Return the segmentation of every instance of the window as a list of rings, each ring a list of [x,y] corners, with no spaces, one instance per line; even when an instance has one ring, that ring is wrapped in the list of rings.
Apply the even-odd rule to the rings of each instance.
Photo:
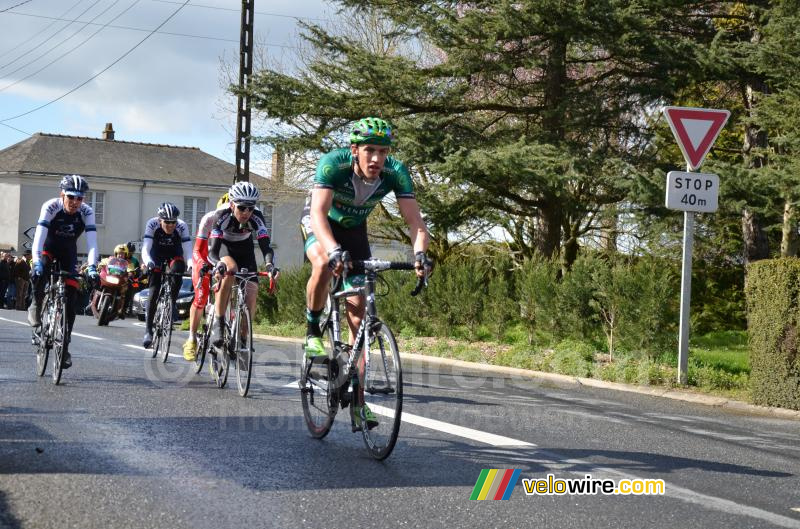
[[[84,201],[87,205],[91,206],[95,214],[95,221],[96,225],[104,225],[104,211],[105,191],[88,191],[85,195]]]
[[[192,236],[196,234],[200,221],[207,211],[207,198],[189,197],[184,197],[184,208],[182,214],[183,219],[189,227]]]
[[[271,239],[273,236],[273,205],[263,202],[256,204],[261,211],[264,217],[266,229]]]

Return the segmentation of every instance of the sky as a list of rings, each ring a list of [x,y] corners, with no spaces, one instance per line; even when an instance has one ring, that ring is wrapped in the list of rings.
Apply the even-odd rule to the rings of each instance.
[[[197,147],[231,163],[235,162],[235,99],[227,95],[222,85],[222,62],[232,63],[238,76],[241,0],[127,0],[0,0],[0,150],[19,142],[37,132],[94,137],[100,137],[106,123],[112,122],[118,140]],[[268,56],[286,63],[298,44],[297,17],[319,23],[334,16],[336,8],[324,0],[255,0],[255,41],[265,43]],[[252,159],[250,169],[264,174],[265,160]],[[164,22],[163,27],[141,42]],[[265,157],[263,150],[253,155]]]

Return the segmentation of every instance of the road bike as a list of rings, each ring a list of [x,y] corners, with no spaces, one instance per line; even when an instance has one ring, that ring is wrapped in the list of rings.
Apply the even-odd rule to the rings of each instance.
[[[270,272],[250,272],[245,267],[238,272],[227,272],[226,275],[235,276],[236,284],[232,290],[228,305],[223,321],[223,343],[221,347],[214,347],[210,359],[210,370],[217,386],[221,389],[225,386],[229,372],[231,360],[235,366],[238,394],[244,398],[248,394],[252,373],[253,355],[254,351],[252,337],[252,318],[246,302],[246,290],[248,282],[253,281],[260,277],[270,277],[270,290],[274,289],[274,277],[280,272],[276,267]],[[207,348],[210,340],[210,330],[214,320],[214,309],[212,305],[204,324],[204,333],[203,346]],[[214,290],[218,290],[220,282],[217,282]]]
[[[169,351],[173,328],[174,304],[172,292],[174,287],[172,283],[174,277],[183,277],[183,273],[168,272],[165,265],[160,268],[156,268],[150,273],[162,273],[162,278],[161,285],[156,300],[157,305],[155,310],[153,322],[153,329],[152,358],[156,358],[160,351],[162,362],[166,362],[169,356]]]
[[[62,375],[64,351],[70,340],[67,317],[67,299],[65,278],[78,278],[77,274],[60,270],[58,263],[54,261],[51,265],[50,279],[45,289],[41,310],[41,325],[33,331],[33,342],[36,347],[36,373],[40,377],[45,375],[48,358],[52,350],[53,356],[52,371],[51,375],[53,384],[59,384]]]
[[[329,293],[326,315],[321,324],[327,356],[303,357],[299,382],[304,419],[312,437],[321,439],[329,433],[338,410],[349,407],[352,432],[361,431],[368,451],[376,459],[383,460],[391,454],[398,436],[402,410],[403,388],[401,360],[395,338],[389,327],[378,318],[375,300],[375,290],[379,273],[388,270],[415,270],[415,263],[397,262],[372,259],[351,261],[353,267],[349,274],[365,274],[364,285],[342,290],[343,277],[335,278]],[[356,334],[353,347],[342,341],[340,301],[350,296],[366,296],[366,311]],[[427,283],[427,277],[420,277],[411,295],[416,296]],[[371,420],[366,409],[379,416],[377,420]],[[343,259],[346,263],[350,259],[345,255]]]

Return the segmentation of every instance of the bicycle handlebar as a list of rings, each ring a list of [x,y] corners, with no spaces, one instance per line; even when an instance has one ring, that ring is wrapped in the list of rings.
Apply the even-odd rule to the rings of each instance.
[[[352,269],[348,271],[346,266],[343,276],[345,276],[349,273],[377,272],[387,270],[416,270],[415,263],[381,260],[377,259],[359,260],[349,260],[349,254],[346,250],[342,255],[344,263],[349,261],[352,265]],[[418,278],[416,285],[410,294],[412,296],[417,296],[427,284],[427,274]]]

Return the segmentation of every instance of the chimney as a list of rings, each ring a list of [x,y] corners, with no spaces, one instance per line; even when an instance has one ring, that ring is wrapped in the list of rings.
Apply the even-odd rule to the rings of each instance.
[[[277,149],[272,153],[272,179],[277,182],[284,183],[285,177],[285,154]]]
[[[102,133],[102,138],[107,141],[113,141],[115,138],[115,132],[113,129],[112,123],[106,123],[105,128]]]

